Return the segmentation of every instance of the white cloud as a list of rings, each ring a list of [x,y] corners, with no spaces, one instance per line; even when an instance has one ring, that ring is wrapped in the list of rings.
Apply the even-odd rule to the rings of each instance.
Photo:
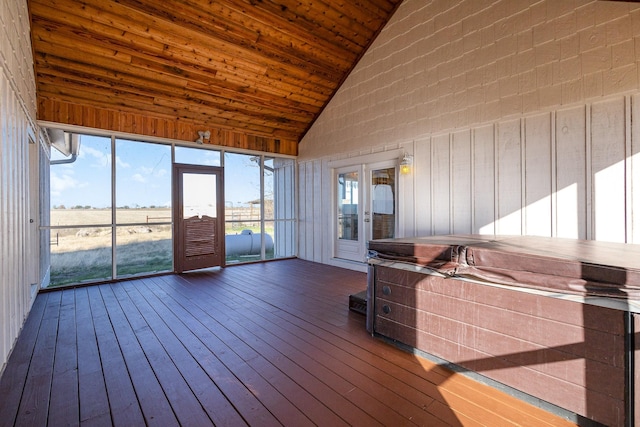
[[[92,166],[97,167],[107,167],[111,165],[111,152],[108,153],[101,151],[89,146],[84,145],[80,147],[79,158],[89,157],[93,158],[94,162]],[[121,160],[120,157],[116,156],[116,165],[122,168],[130,168],[130,164],[127,163]]]
[[[119,156],[116,156],[116,165],[122,168],[129,168],[131,167],[130,164],[123,161],[122,160]]]
[[[51,195],[56,196],[60,196],[64,191],[77,189],[82,188],[86,188],[89,184],[86,182],[82,182],[75,179],[71,174],[65,173],[60,175],[56,173],[52,170],[50,176],[50,189]]]
[[[147,179],[142,175],[138,173],[137,173],[133,175],[132,176],[131,178],[135,181],[141,183],[146,183],[147,181]]]
[[[103,152],[95,149],[89,146],[82,145],[80,149],[79,154],[79,158],[91,157],[96,161],[93,165],[104,167],[110,165],[110,155]]]

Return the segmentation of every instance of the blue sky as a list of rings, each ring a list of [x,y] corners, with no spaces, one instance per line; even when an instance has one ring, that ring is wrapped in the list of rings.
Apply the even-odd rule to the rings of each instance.
[[[167,145],[121,140],[116,140],[116,206],[142,207],[171,205],[171,147]],[[82,135],[80,139],[80,148],[77,160],[71,164],[51,165],[50,190],[52,207],[63,205],[68,208],[75,206],[87,206],[102,208],[111,206],[111,138]],[[225,199],[237,205],[259,198],[259,168],[257,163],[250,161],[249,156],[228,153],[225,158]],[[176,162],[212,165],[219,165],[219,152],[210,150],[199,150],[176,147]],[[52,160],[65,158],[56,150],[52,149]]]

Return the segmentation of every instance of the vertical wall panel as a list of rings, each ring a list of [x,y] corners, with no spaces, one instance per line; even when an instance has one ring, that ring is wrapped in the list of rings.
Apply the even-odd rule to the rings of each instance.
[[[313,206],[311,218],[313,229],[313,235],[322,235],[322,230],[327,230],[326,223],[324,223],[322,196],[323,195],[322,186],[322,179],[313,179],[313,186],[312,194],[313,200]],[[323,239],[313,239],[313,261],[318,262],[322,262],[323,246]],[[312,173],[315,178],[321,176],[322,170],[322,163],[319,159],[312,163]]]
[[[452,136],[452,144],[451,163],[452,167],[451,176],[452,187],[451,191],[452,203],[452,217],[453,228],[452,232],[458,234],[469,234],[472,230],[472,223],[471,202],[472,198],[471,191],[471,132],[468,130],[455,133]]]
[[[550,237],[552,233],[551,198],[552,190],[551,181],[552,177],[551,138],[551,114],[544,114],[525,119],[525,221],[524,234]]]
[[[630,197],[631,201],[631,218],[626,218],[631,228],[631,237],[632,241],[627,243],[640,244],[640,95],[634,95],[631,99],[632,126],[631,133],[631,149],[630,158],[628,159],[631,177],[631,193]]]
[[[8,315],[11,301],[9,293],[11,288],[8,283],[10,268],[10,260],[6,255],[9,251],[9,238],[8,234],[9,230],[8,211],[8,194],[7,189],[8,174],[11,168],[8,158],[8,151],[10,147],[5,141],[8,141],[7,128],[6,121],[8,120],[7,105],[7,83],[4,78],[0,78],[0,195],[0,356],[2,357],[0,365],[0,373],[10,349],[11,339],[9,330],[10,322]],[[0,77],[4,77],[3,73]]]
[[[405,175],[401,175],[398,170],[398,165],[401,161],[402,157],[400,154],[394,161],[396,167],[398,180],[396,184],[397,197],[396,198],[397,206],[404,206],[402,210],[396,210],[397,214],[397,223],[396,236],[403,236],[405,237],[416,236],[415,232],[417,220],[416,214],[417,210],[416,203],[416,182],[415,178],[417,173],[415,160],[416,146],[416,142],[411,142],[399,146],[403,153],[412,156],[411,174]],[[389,149],[395,149],[396,147],[389,147]]]
[[[298,164],[297,170],[298,198],[297,216],[298,220],[298,235],[306,235],[305,225],[306,223],[307,193],[306,188],[306,170],[307,162]],[[299,257],[307,260],[306,251],[306,242],[302,239],[298,239],[298,247],[297,252]]]
[[[313,194],[313,163],[310,162],[305,165],[303,182],[305,187],[305,214],[303,226],[305,231],[305,235],[310,237],[300,242],[304,246],[305,258],[313,261],[314,257],[313,249],[314,243],[313,214],[315,200]]]
[[[431,199],[431,139],[416,141],[414,157],[415,189],[414,194],[416,195],[414,200],[415,214],[415,236],[427,236],[432,234]]]
[[[318,250],[318,254],[314,260],[318,262],[325,262],[334,256],[334,236],[336,232],[336,228],[334,228],[334,221],[337,221],[337,217],[334,204],[336,202],[334,199],[335,195],[333,170],[329,165],[327,159],[317,163],[317,169],[315,172],[316,179],[320,181],[321,185],[322,196],[319,194],[313,195],[317,204],[314,208],[318,209],[322,218],[320,225],[319,233],[320,238],[314,238],[314,247]]]
[[[518,235],[522,233],[521,209],[522,205],[522,177],[521,154],[521,123],[519,119],[498,124],[497,157],[497,197],[498,217],[496,229],[496,234],[511,235]]]
[[[495,130],[494,126],[484,126],[474,130],[473,135],[473,185],[472,190],[474,198],[473,201],[473,232],[484,234],[495,234],[495,173]]]
[[[556,229],[557,237],[587,239],[587,218],[586,161],[586,115],[585,106],[576,108],[558,111],[556,115],[555,135],[556,139]]]
[[[413,209],[403,214],[407,218],[415,215],[415,230],[407,223],[401,234],[419,236],[454,233],[537,235],[572,238],[638,243],[640,236],[640,170],[640,94],[626,99],[621,97],[601,102],[425,138],[414,143],[414,198],[400,205],[400,210]],[[310,214],[302,238],[309,256],[325,245],[331,246],[331,236],[326,233],[332,213],[330,209],[333,189],[329,183],[332,177],[324,170],[328,167],[315,160],[307,163],[308,173],[301,176],[301,201],[307,210],[320,204],[321,210]],[[317,212],[324,212],[318,222]],[[321,260],[317,255],[307,259]],[[405,187],[403,194],[411,198]]]
[[[625,218],[626,220],[625,173],[625,110],[624,97],[614,100],[593,104],[591,111],[591,164],[592,200],[594,224],[594,238],[600,241],[625,242],[626,238]]]
[[[29,225],[30,209],[30,197],[38,197],[30,194],[29,183],[29,143],[28,128],[30,124],[17,95],[4,72],[0,69],[0,261],[0,372],[4,365],[31,306],[31,295],[32,283],[38,266],[37,257],[32,257],[33,247]]]
[[[450,211],[451,209],[450,194],[450,138],[448,134],[435,137],[432,140],[432,162],[431,166],[432,174],[431,178],[432,204],[433,231],[435,235],[447,234],[451,233]]]

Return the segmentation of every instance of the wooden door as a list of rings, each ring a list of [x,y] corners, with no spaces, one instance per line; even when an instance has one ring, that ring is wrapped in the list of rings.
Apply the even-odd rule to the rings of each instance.
[[[222,167],[201,166],[174,164],[173,171],[174,189],[173,193],[174,225],[174,260],[175,272],[180,273],[186,271],[224,265],[225,256],[223,172]]]

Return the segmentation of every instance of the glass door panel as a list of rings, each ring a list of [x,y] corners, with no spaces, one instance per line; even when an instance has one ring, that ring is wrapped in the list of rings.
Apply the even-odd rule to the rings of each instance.
[[[359,172],[338,173],[337,186],[338,225],[337,230],[338,234],[337,239],[358,241],[358,207],[359,203],[358,198],[358,186]]]
[[[396,171],[395,167],[388,167],[390,168],[375,169],[371,171],[371,189],[370,187],[371,210],[372,214],[370,219],[371,229],[371,239],[386,239],[395,237],[395,229],[396,217],[395,213]]]
[[[362,182],[364,175],[362,167],[357,165],[336,170],[334,175],[335,183],[334,189],[335,193],[334,230],[334,257],[351,261],[363,262],[365,258],[365,234],[362,229],[363,225],[361,211],[363,205]]]
[[[216,187],[216,180],[217,176],[212,174],[204,174],[184,173],[182,177],[183,213],[185,219],[193,217],[202,218],[204,215],[212,218],[217,218]]]

